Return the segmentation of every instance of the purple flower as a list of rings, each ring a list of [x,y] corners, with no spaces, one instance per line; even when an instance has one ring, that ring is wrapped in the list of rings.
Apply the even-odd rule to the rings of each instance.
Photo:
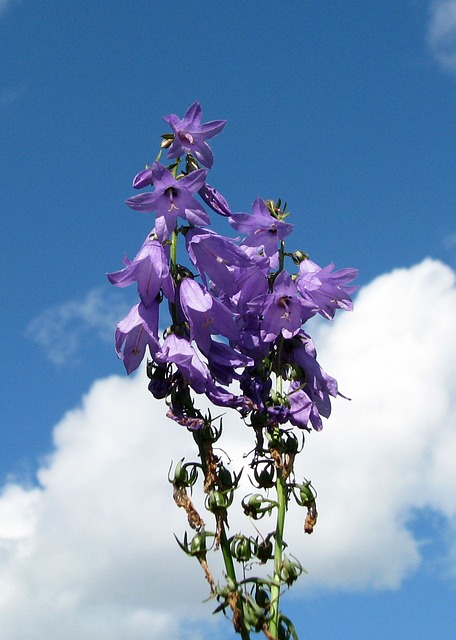
[[[302,381],[305,382],[304,390],[315,404],[320,414],[327,418],[331,412],[330,396],[335,397],[338,395],[338,390],[337,381],[322,370],[316,359],[316,352],[312,340],[306,334],[302,334],[302,338],[296,347],[291,350],[289,360],[292,365],[297,365],[301,371]]]
[[[205,281],[206,272],[218,288],[231,296],[237,292],[240,288],[235,279],[236,273],[232,267],[238,267],[244,269],[251,266],[252,262],[243,249],[239,247],[230,239],[207,229],[191,229],[186,236],[187,248],[191,261],[195,265]]]
[[[152,169],[150,167],[140,172],[134,177],[132,186],[136,189],[140,189],[146,186],[153,184],[152,177]]]
[[[284,405],[274,405],[267,408],[267,413],[269,418],[275,423],[284,424],[289,421],[292,416],[290,409]]]
[[[140,302],[132,308],[126,318],[118,323],[115,333],[115,338],[116,350],[118,357],[122,359],[128,374],[132,373],[140,364],[144,357],[147,345],[152,355],[159,349],[158,336],[158,320],[159,304],[155,299],[147,308]]]
[[[169,334],[165,339],[161,350],[157,351],[154,356],[154,360],[159,364],[166,365],[173,362],[177,367],[185,383],[192,387],[198,393],[204,393],[208,382],[211,378],[209,371],[204,363],[199,358],[189,341],[174,334]]]
[[[313,420],[316,426],[314,428],[317,430],[321,430],[322,426],[318,413],[316,414],[311,400],[303,390],[298,382],[291,382],[289,386],[287,399],[290,405],[290,422],[294,425],[309,430],[308,423],[310,421],[313,410]]]
[[[248,313],[248,303],[254,298],[262,294],[266,294],[268,290],[268,269],[261,269],[256,265],[246,269],[236,269],[237,276],[237,280],[239,287],[239,292],[233,297],[237,305],[237,309],[240,314]]]
[[[165,366],[158,365],[154,368],[152,372],[149,376],[150,380],[148,387],[149,390],[156,399],[163,399],[167,397],[170,393],[172,388],[172,383],[167,374],[167,370]]]
[[[166,167],[159,163],[155,162],[151,169],[152,180],[156,191],[142,193],[127,199],[126,204],[139,212],[156,212],[155,231],[159,241],[163,242],[170,236],[176,225],[178,216],[196,226],[201,226],[210,223],[208,215],[193,196],[203,186],[208,170],[202,169],[194,171],[178,180],[172,174]]]
[[[169,272],[168,264],[168,260],[163,247],[158,241],[148,237],[133,261],[129,261],[126,257],[124,260],[126,267],[119,271],[107,275],[110,282],[116,286],[120,287],[124,287],[128,286],[136,281],[139,295],[143,304],[147,307],[155,300],[161,289],[166,297],[171,301],[174,297],[174,288],[172,279]]]
[[[243,242],[246,246],[257,247],[262,246],[266,255],[270,257],[274,255],[278,249],[277,244],[279,240],[283,240],[293,231],[293,225],[279,220],[272,216],[269,210],[261,198],[257,198],[253,204],[252,214],[240,213],[235,213],[231,215],[229,221],[235,229],[242,233],[247,235]]]
[[[298,298],[296,287],[287,271],[281,271],[274,281],[274,285],[273,292],[259,295],[251,300],[247,305],[250,311],[258,315],[261,319],[260,330],[261,339],[269,343],[276,339],[280,333],[287,339],[291,338],[299,332],[301,325],[302,307]]]
[[[188,110],[181,121],[176,114],[171,114],[164,117],[164,120],[172,127],[174,134],[174,138],[167,155],[168,158],[176,158],[186,153],[190,153],[205,166],[209,168],[213,165],[213,156],[210,148],[205,140],[211,138],[221,131],[226,124],[226,120],[219,120],[201,124],[202,110],[199,103],[195,102]]]
[[[207,386],[205,394],[210,401],[217,406],[234,408],[239,410],[246,415],[251,409],[251,402],[244,396],[238,396],[227,391],[210,380]]]
[[[183,278],[179,288],[179,297],[181,306],[190,326],[190,338],[196,342],[200,350],[207,356],[211,347],[211,335],[221,335],[232,341],[236,341],[239,332],[232,312],[220,302],[211,296],[201,285],[191,278]]]
[[[342,269],[332,273],[334,266],[333,262],[325,268],[321,268],[309,259],[300,262],[300,274],[296,281],[296,285],[303,299],[315,304],[319,313],[324,317],[330,319],[334,317],[337,308],[348,310],[353,310],[353,303],[349,295],[359,288],[356,286],[346,286],[357,276],[358,270],[351,268]]]
[[[263,410],[267,399],[271,390],[272,384],[271,378],[266,379],[258,375],[252,375],[248,372],[244,372],[240,381],[240,387],[243,392],[252,402],[256,410],[259,411]]]
[[[227,202],[223,196],[213,187],[206,183],[202,187],[198,192],[203,201],[214,211],[219,214],[223,216],[230,216],[231,212],[230,208]]]
[[[238,352],[227,344],[211,340],[210,348],[207,354],[208,365],[213,376],[216,380],[226,386],[230,384],[235,379],[239,379],[241,375],[237,373],[236,369],[244,367],[253,366],[254,362],[251,358]]]

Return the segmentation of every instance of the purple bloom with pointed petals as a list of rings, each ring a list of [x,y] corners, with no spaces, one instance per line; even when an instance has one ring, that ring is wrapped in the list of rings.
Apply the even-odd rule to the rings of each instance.
[[[155,231],[159,241],[163,242],[170,236],[176,225],[178,216],[196,226],[202,226],[210,223],[208,214],[202,210],[201,206],[193,196],[204,184],[207,173],[206,169],[199,169],[177,180],[167,168],[159,163],[155,162],[151,169],[152,180],[156,191],[141,193],[126,200],[126,204],[133,209],[142,212],[156,212]]]
[[[338,395],[338,390],[337,381],[323,371],[316,359],[316,352],[312,340],[303,333],[303,338],[298,346],[292,349],[289,358],[290,363],[296,365],[301,369],[305,383],[304,390],[309,398],[313,401],[317,408],[320,415],[328,418],[331,412],[331,407],[330,396],[335,397]]]
[[[251,404],[248,398],[228,392],[221,387],[217,385],[211,380],[210,380],[207,386],[205,394],[212,403],[218,406],[239,409],[242,413],[245,409],[246,413],[251,409]]]
[[[197,268],[206,283],[205,273],[207,273],[217,287],[230,296],[234,295],[240,289],[235,277],[237,273],[233,271],[233,266],[245,269],[253,263],[243,249],[239,247],[230,239],[207,229],[192,229],[186,235],[187,248],[191,261]]]
[[[118,357],[122,359],[128,374],[132,373],[140,364],[144,357],[147,345],[152,355],[159,349],[158,334],[158,327],[159,305],[155,299],[147,309],[141,302],[134,306],[126,317],[118,323],[115,333],[115,338],[116,350]]]
[[[263,294],[254,298],[247,305],[250,311],[255,313],[261,317],[260,333],[262,340],[269,343],[276,339],[280,333],[287,339],[291,338],[298,333],[301,327],[301,305],[298,298],[296,287],[289,274],[285,271],[281,271],[275,280],[274,284],[273,293],[269,293]]]
[[[259,269],[256,264],[254,266],[244,270],[239,269],[235,270],[237,274],[237,281],[239,288],[239,292],[234,298],[237,304],[237,309],[240,314],[248,313],[248,303],[254,298],[262,294],[265,295],[268,291],[268,281],[267,276],[268,270]]]
[[[197,344],[199,349],[207,356],[211,347],[211,335],[221,335],[232,341],[237,341],[239,331],[234,319],[233,313],[220,302],[211,296],[201,285],[191,278],[183,278],[179,288],[179,297],[181,306],[190,326],[190,336]]]
[[[292,381],[289,386],[288,395],[287,397],[290,405],[290,423],[298,427],[311,431],[308,425],[309,420],[316,430],[321,430],[322,426],[321,419],[315,411],[315,408],[310,398],[300,386],[299,382],[294,382]]]
[[[256,410],[260,411],[264,409],[266,401],[272,388],[272,382],[271,378],[264,379],[264,378],[258,375],[252,375],[247,371],[243,373],[240,382],[240,387],[244,394],[246,396],[251,400]]]
[[[177,367],[185,382],[190,386],[198,393],[204,393],[208,381],[211,377],[206,365],[201,361],[189,341],[174,334],[169,334],[165,339],[161,350],[155,353],[154,360],[158,363],[163,365],[174,363]]]
[[[224,385],[229,385],[234,379],[238,379],[242,376],[236,372],[236,369],[243,367],[243,368],[253,366],[254,362],[251,358],[238,352],[228,345],[224,343],[218,342],[211,340],[210,348],[207,354],[208,363],[211,373],[216,380]]]
[[[274,405],[267,408],[267,413],[270,419],[274,422],[280,424],[284,424],[289,421],[292,416],[290,409],[284,405]]]
[[[125,259],[126,267],[119,271],[107,274],[109,281],[116,286],[121,287],[125,287],[137,281],[138,292],[142,302],[147,308],[154,301],[161,290],[169,300],[174,300],[174,288],[173,283],[168,266],[168,260],[163,247],[158,241],[148,237],[133,261]]]
[[[325,318],[330,319],[334,318],[337,308],[343,309],[351,311],[353,308],[353,304],[350,294],[355,292],[359,288],[353,285],[347,286],[357,275],[358,269],[349,268],[343,269],[333,272],[334,264],[332,263],[326,267],[322,268],[310,260],[306,259],[300,263],[300,274],[296,281],[296,285],[303,298],[315,304],[320,314]]]
[[[279,220],[272,216],[269,210],[261,198],[257,198],[253,204],[252,214],[240,213],[233,213],[229,220],[230,224],[237,230],[242,233],[247,235],[243,242],[246,246],[257,247],[263,246],[265,254],[270,257],[277,253],[278,247],[278,241],[284,240],[293,230],[293,225]]]
[[[217,134],[224,128],[226,121],[222,120],[213,121],[201,124],[202,110],[199,103],[195,102],[188,110],[182,120],[176,114],[171,114],[164,117],[164,119],[170,126],[174,133],[174,138],[167,155],[168,158],[176,158],[186,153],[189,153],[196,157],[204,166],[211,168],[213,163],[213,157],[212,152],[209,146],[205,141],[211,138]]]

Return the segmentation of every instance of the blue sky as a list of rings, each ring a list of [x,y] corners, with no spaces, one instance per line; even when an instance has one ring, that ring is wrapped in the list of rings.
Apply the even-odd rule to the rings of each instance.
[[[295,228],[293,242],[320,264],[360,268],[356,311],[335,322],[330,332],[318,328],[320,361],[353,401],[336,407],[323,433],[309,437],[306,464],[321,496],[321,522],[310,540],[293,536],[309,574],[287,604],[302,636],[349,639],[453,637],[456,563],[456,476],[455,337],[450,320],[456,308],[454,273],[456,266],[456,0],[367,3],[322,2],[113,2],[0,0],[0,170],[3,369],[1,378],[0,517],[0,581],[9,594],[0,603],[8,640],[63,637],[132,640],[159,637],[227,637],[228,627],[205,621],[203,579],[196,574],[190,586],[166,579],[158,597],[155,584],[162,574],[189,575],[171,534],[183,525],[172,509],[166,478],[169,460],[190,446],[150,399],[141,375],[128,379],[113,350],[113,328],[135,300],[135,291],[111,289],[104,275],[121,267],[122,254],[134,255],[150,229],[151,220],[125,207],[133,175],[155,158],[158,136],[168,130],[162,115],[182,114],[193,101],[200,100],[205,120],[228,119],[227,127],[213,142],[215,162],[210,181],[227,197],[233,210],[248,211],[255,197],[287,199]],[[161,428],[159,462],[153,431]],[[170,524],[157,531],[156,512]]]

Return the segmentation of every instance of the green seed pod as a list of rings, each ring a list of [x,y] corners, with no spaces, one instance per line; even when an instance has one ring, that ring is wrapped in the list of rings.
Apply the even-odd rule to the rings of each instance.
[[[264,489],[273,487],[275,484],[275,469],[274,464],[272,460],[262,460],[255,463],[254,476],[257,483],[259,487]]]
[[[246,537],[242,535],[237,535],[232,538],[230,546],[230,551],[232,556],[239,562],[246,562],[250,560],[252,556],[251,545],[251,541]]]
[[[211,491],[208,495],[206,499],[206,507],[208,510],[213,512],[221,509],[225,509],[229,506],[229,502],[225,493],[218,491]]]

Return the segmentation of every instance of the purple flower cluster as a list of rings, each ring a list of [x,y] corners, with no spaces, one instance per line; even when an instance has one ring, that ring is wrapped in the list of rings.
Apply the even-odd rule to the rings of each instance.
[[[206,141],[222,130],[226,121],[201,122],[201,106],[195,102],[181,120],[174,114],[164,117],[174,133],[164,136],[172,164],[168,168],[157,161],[134,177],[133,188],[154,187],[128,199],[126,204],[139,212],[155,212],[154,228],[133,260],[124,259],[124,269],[107,275],[110,282],[119,287],[136,284],[140,301],[118,325],[116,331],[116,349],[129,374],[137,368],[147,353],[150,392],[157,398],[166,398],[170,417],[192,429],[204,426],[206,421],[195,405],[191,392],[205,395],[213,404],[236,408],[247,421],[267,426],[289,423],[305,429],[322,429],[322,417],[328,417],[331,410],[330,398],[338,395],[337,383],[318,364],[314,344],[302,326],[316,313],[332,320],[337,309],[351,310],[353,305],[350,295],[357,287],[349,284],[357,275],[356,269],[333,270],[333,265],[321,268],[301,252],[285,252],[285,239],[293,232],[293,225],[284,220],[289,214],[277,204],[257,198],[250,213],[232,213],[226,199],[205,181],[214,156]],[[208,229],[210,218],[205,206],[227,219],[242,239],[234,240]],[[161,302],[166,304],[171,321],[163,335],[159,335]],[[188,265],[178,262],[177,244],[184,237]],[[285,269],[285,259],[290,259],[294,270],[290,273]]]

